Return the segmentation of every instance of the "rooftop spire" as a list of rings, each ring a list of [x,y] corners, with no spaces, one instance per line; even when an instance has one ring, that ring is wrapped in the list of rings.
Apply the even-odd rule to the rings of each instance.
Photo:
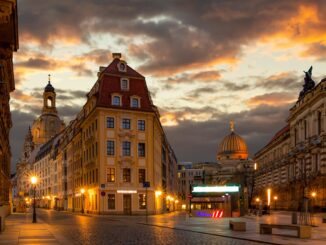
[[[234,121],[232,120],[230,120],[230,131],[233,132],[234,132]]]
[[[51,84],[51,74],[48,74],[48,84]]]

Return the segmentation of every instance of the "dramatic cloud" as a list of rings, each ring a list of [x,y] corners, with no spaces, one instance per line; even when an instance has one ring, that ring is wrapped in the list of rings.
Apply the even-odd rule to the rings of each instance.
[[[239,113],[225,114],[220,113],[216,118],[205,121],[179,120],[177,126],[172,125],[164,128],[172,145],[176,152],[177,156],[183,156],[178,160],[187,161],[215,161],[218,145],[225,136],[229,134],[229,122],[231,119],[235,120],[235,132],[244,138],[248,146],[251,157],[270,140],[272,134],[275,133],[286,124],[285,120],[288,114],[289,105],[280,107],[266,106],[264,105],[248,111],[244,111]]]
[[[129,44],[129,53],[145,61],[141,67],[142,71],[163,75],[173,72],[180,72],[186,68],[193,69],[223,62],[234,63],[242,53],[242,47],[256,41],[264,41],[283,38],[285,42],[307,43],[321,41],[325,32],[326,17],[322,14],[325,9],[322,2],[300,1],[222,1],[136,1],[125,1],[123,5],[118,1],[93,1],[79,0],[60,1],[50,0],[46,1],[36,0],[31,4],[27,1],[20,1],[19,8],[21,37],[25,40],[37,41],[51,46],[54,40],[58,41],[63,40],[69,43],[92,43],[92,35],[99,33],[106,33],[120,35],[126,43],[135,38],[143,37],[143,42]],[[105,60],[105,55],[95,59],[97,62]],[[93,53],[88,53],[91,58]]]
[[[261,104],[276,106],[287,105],[290,103],[295,102],[296,98],[297,100],[297,95],[289,94],[291,93],[281,92],[275,92],[273,93],[269,93],[261,95],[255,96],[246,101],[246,103],[250,106],[254,106],[263,105]]]

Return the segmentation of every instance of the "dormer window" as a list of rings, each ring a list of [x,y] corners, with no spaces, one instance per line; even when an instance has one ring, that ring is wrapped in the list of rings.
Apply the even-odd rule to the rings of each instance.
[[[140,99],[137,97],[131,97],[131,107],[134,108],[139,108],[140,106]]]
[[[129,90],[129,79],[125,78],[121,78],[120,82],[121,88],[121,90]]]
[[[112,105],[117,106],[121,106],[121,96],[119,95],[113,95],[112,98]]]
[[[118,64],[118,70],[121,72],[126,72],[127,68],[127,66],[125,62],[124,61],[120,61]]]

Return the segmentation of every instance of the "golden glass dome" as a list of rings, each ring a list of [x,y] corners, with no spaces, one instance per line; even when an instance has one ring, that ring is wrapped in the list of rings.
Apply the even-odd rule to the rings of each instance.
[[[232,120],[230,123],[230,127],[231,133],[225,137],[219,145],[218,148],[217,156],[217,160],[238,160],[247,159],[248,157],[248,153],[247,146],[243,138],[238,135],[234,132],[234,123]]]

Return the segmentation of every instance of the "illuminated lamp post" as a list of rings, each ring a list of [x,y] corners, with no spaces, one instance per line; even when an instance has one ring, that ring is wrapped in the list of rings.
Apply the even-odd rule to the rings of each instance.
[[[311,195],[313,199],[312,200],[312,214],[314,214],[314,209],[316,194],[316,192],[312,192]]]
[[[85,189],[82,188],[81,191],[82,202],[82,206],[81,213],[84,213],[84,197]]]
[[[32,176],[31,179],[31,183],[33,187],[34,192],[33,195],[33,221],[31,222],[36,223],[37,223],[36,214],[36,190],[37,178],[36,176]]]

